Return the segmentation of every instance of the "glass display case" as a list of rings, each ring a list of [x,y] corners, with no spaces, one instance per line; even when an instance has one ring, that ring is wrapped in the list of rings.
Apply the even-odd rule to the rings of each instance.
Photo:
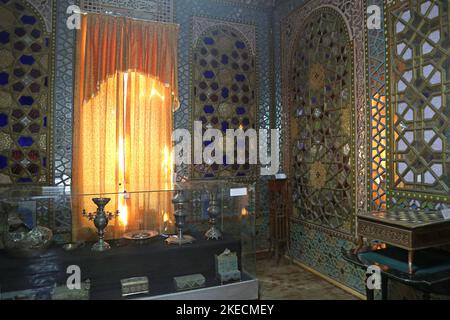
[[[258,299],[258,286],[255,273],[255,186],[251,184],[237,184],[224,181],[197,181],[177,184],[172,190],[147,191],[126,193],[72,194],[68,189],[52,187],[38,187],[22,188],[0,187],[0,298],[4,300],[19,299],[225,299]]]

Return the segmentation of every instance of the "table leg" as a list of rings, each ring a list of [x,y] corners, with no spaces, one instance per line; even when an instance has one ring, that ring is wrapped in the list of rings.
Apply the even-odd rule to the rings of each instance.
[[[369,289],[369,287],[367,285],[367,279],[369,278],[366,278],[366,296],[367,300],[375,300],[375,290],[373,289]]]
[[[363,236],[359,236],[358,239],[357,247],[355,248],[354,252],[355,254],[359,253],[359,251],[363,248],[364,244],[364,240]]]
[[[382,289],[381,287],[382,293],[382,300],[388,300],[388,284],[389,278],[386,276],[382,274],[382,280],[381,278],[382,284],[381,282]]]
[[[408,252],[408,270],[410,274],[413,274],[414,273],[413,268],[414,252],[415,251],[411,250],[409,251]]]

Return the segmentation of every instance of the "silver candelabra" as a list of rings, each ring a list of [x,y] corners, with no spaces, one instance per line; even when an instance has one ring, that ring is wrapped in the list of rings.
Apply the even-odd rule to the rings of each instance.
[[[89,220],[94,222],[94,224],[97,229],[98,236],[99,238],[98,242],[93,245],[92,250],[100,252],[106,251],[111,249],[110,245],[104,240],[105,230],[108,225],[109,221],[114,218],[119,216],[119,212],[118,210],[114,213],[109,212],[105,212],[104,207],[110,202],[111,198],[94,198],[92,200],[98,207],[95,213],[87,213],[85,209],[83,209],[83,216]]]
[[[186,220],[187,216],[186,209],[186,203],[190,202],[186,197],[184,191],[180,190],[176,192],[176,193],[172,201],[175,210],[174,214],[175,218],[175,224],[177,228],[177,234],[169,237],[166,241],[169,244],[176,244],[181,245],[191,243],[196,240],[191,236],[184,234],[184,229],[186,225]]]
[[[205,234],[205,237],[209,240],[213,239],[218,240],[222,238],[222,234],[221,230],[217,228],[216,223],[217,218],[220,212],[220,209],[218,205],[217,197],[215,192],[210,192],[210,199],[209,206],[207,210],[208,211],[210,228],[209,229]]]

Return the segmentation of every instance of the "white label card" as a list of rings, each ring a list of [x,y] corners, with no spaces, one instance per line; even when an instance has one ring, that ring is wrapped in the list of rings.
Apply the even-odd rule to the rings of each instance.
[[[230,190],[230,196],[233,197],[246,196],[247,194],[247,188],[233,188],[231,189]]]
[[[449,220],[450,218],[450,209],[443,209],[445,210],[441,210],[441,212],[445,220]]]

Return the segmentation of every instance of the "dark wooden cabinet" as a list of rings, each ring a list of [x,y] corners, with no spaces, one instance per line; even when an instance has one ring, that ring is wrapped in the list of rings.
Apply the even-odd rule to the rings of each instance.
[[[288,180],[269,180],[268,183],[270,225],[270,251],[272,255],[275,255],[278,263],[281,257],[287,252],[289,252],[289,218],[288,203],[289,199],[288,192]]]

